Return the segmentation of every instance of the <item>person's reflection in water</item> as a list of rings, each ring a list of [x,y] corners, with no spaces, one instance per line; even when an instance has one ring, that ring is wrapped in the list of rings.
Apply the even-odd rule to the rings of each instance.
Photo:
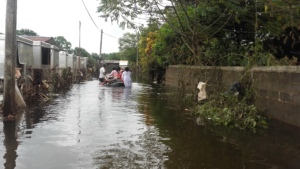
[[[125,87],[123,90],[123,97],[125,101],[128,101],[130,98],[131,92],[131,88]]]
[[[15,122],[4,122],[4,125],[3,129],[5,137],[4,141],[4,145],[6,148],[6,152],[3,158],[7,160],[6,161],[4,164],[5,169],[14,169],[16,166],[16,158],[18,157],[16,152],[18,145],[16,138],[15,132],[16,132]]]

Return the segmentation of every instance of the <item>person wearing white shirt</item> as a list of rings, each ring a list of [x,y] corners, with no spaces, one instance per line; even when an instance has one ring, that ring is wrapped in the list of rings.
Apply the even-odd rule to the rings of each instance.
[[[123,71],[122,78],[124,81],[125,88],[126,87],[131,87],[132,85],[131,72],[130,73],[128,66],[127,68],[126,66],[125,71],[124,73]]]
[[[99,81],[102,83],[99,83],[100,85],[104,83],[105,81],[106,69],[105,71],[106,65],[107,64],[103,64],[102,68],[100,70]]]

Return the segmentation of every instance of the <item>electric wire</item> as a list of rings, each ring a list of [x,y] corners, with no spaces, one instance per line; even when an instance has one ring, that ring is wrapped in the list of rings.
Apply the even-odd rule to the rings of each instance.
[[[119,40],[119,38],[117,38],[104,32],[102,33],[104,34],[111,37]]]
[[[97,28],[99,30],[100,32],[100,30],[94,21],[89,12],[83,0],[82,1],[82,2],[86,10],[89,15],[91,20],[92,20],[94,24]]]
[[[83,0],[82,1],[82,2],[86,10],[90,17],[90,18],[93,22],[97,29],[100,31],[100,30],[91,16]],[[111,37],[116,39],[119,40],[119,38],[117,38],[104,32],[102,33],[104,34]]]

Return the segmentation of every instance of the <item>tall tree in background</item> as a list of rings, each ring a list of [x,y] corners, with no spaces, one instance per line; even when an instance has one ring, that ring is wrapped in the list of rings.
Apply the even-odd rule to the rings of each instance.
[[[93,59],[98,60],[99,60],[99,54],[95,53],[92,53],[91,56]]]
[[[284,54],[283,50],[288,51],[289,48],[282,49],[280,42],[274,43],[274,39],[278,39],[285,44],[290,44],[291,47],[295,47],[299,42],[299,14],[300,8],[298,0],[278,0],[274,1],[268,0],[247,0],[243,1],[229,0],[202,0],[204,1],[171,0],[168,8],[163,5],[164,0],[134,0],[120,1],[102,0],[97,11],[103,13],[100,17],[118,22],[121,27],[138,28],[138,26],[132,21],[137,18],[141,18],[146,13],[150,16],[149,20],[165,23],[163,27],[164,31],[159,30],[157,38],[163,33],[169,34],[152,46],[157,49],[164,49],[164,51],[172,51],[165,49],[170,48],[175,52],[170,56],[177,60],[185,60],[184,64],[210,65],[225,64],[224,61],[228,60],[230,65],[242,64],[259,65],[266,65],[274,53],[279,52]],[[166,44],[165,48],[159,45],[161,42]],[[162,55],[165,53],[158,53]]]
[[[83,57],[89,57],[90,58],[91,57],[90,53],[85,50],[85,49],[81,47],[80,50],[80,56]],[[74,52],[75,55],[79,56],[79,48],[77,47],[75,47]]]
[[[130,61],[130,63],[134,63],[136,62],[137,42],[137,34],[125,33],[122,38],[119,39],[119,45],[120,57],[121,59]]]
[[[93,66],[98,62],[94,59],[93,59],[92,55],[83,48],[80,48],[80,53],[81,57],[85,57],[89,58],[88,61],[88,67],[91,67]],[[77,46],[74,50],[74,54],[78,56],[79,54],[79,49]]]
[[[54,39],[56,43],[60,49],[69,52],[67,53],[71,53],[73,52],[72,50],[72,46],[71,42],[67,41],[63,36],[57,36],[59,37],[55,37]]]
[[[219,0],[211,0],[209,4],[207,1],[194,1],[185,3],[185,0],[171,1],[170,13],[166,10],[162,4],[163,0],[129,0],[129,5],[124,1],[116,1],[102,0],[101,5],[98,9],[98,12],[103,12],[104,14],[100,16],[106,19],[110,17],[111,21],[115,21],[120,22],[120,26],[123,27],[136,28],[135,24],[131,21],[142,14],[148,13],[150,16],[149,20],[154,21],[159,19],[168,24],[171,29],[180,36],[180,41],[184,41],[185,44],[190,50],[192,57],[189,59],[191,63],[199,62],[200,65],[202,61],[201,42],[215,35],[219,30],[217,29],[224,27],[233,16],[233,10],[227,10],[227,5],[231,8],[236,8],[238,13],[241,9],[237,8],[235,3],[231,1],[231,3],[219,3]],[[212,26],[216,26],[217,30],[208,28]],[[198,17],[200,16],[206,16],[204,17]]]
[[[102,59],[109,60],[121,60],[121,56],[120,53],[114,52],[112,53],[107,53],[109,54],[105,53],[101,54],[102,58]]]
[[[28,29],[20,29],[22,30],[17,30],[17,35],[21,35],[32,36],[39,36],[37,33],[32,30]]]

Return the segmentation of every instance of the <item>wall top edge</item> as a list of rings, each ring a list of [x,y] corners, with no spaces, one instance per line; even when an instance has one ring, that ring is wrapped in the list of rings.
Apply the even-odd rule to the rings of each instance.
[[[260,66],[256,67],[251,67],[252,71],[257,71],[274,72],[295,72],[300,73],[300,66]],[[169,68],[181,68],[198,69],[217,69],[226,70],[237,71],[241,71],[246,67],[221,67],[203,66],[196,66],[178,65],[170,65]]]

